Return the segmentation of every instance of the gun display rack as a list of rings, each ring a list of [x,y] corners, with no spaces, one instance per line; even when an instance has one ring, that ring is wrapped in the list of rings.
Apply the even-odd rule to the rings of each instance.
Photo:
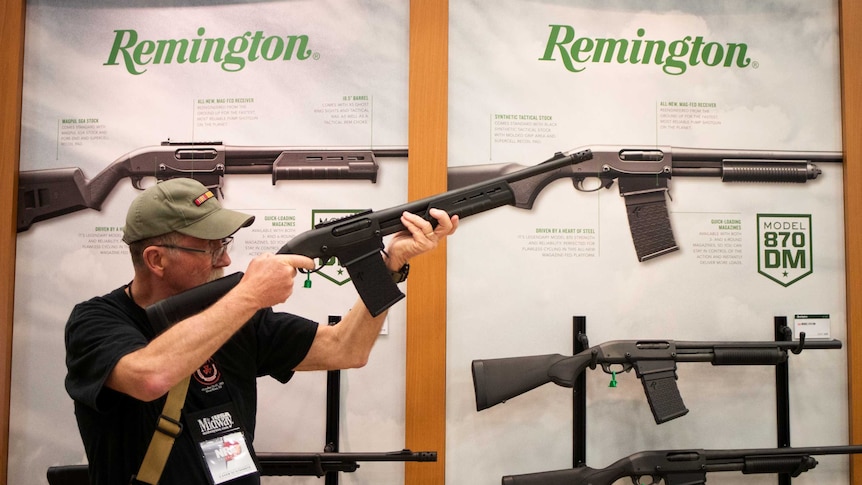
[[[327,372],[326,409],[326,415],[325,438],[326,444],[324,450],[327,452],[339,452],[340,420],[340,378],[341,370],[332,370]],[[324,479],[325,485],[338,485],[339,475],[337,472],[330,472],[326,474]],[[341,321],[341,316],[334,316],[330,315],[328,318],[328,325],[334,325]]]
[[[577,378],[573,387],[573,467],[586,466],[586,373],[581,373]],[[777,448],[790,447],[789,379],[789,360],[775,366],[776,406],[777,428]],[[585,316],[573,316],[573,335],[574,355],[588,348]],[[787,324],[787,316],[775,316],[774,321],[775,341],[789,341],[793,339],[792,331]],[[788,485],[792,482],[789,474],[778,474],[778,485]],[[797,353],[801,351],[801,347],[793,352]]]
[[[329,370],[327,374],[325,423],[325,444],[323,453],[330,455],[324,459],[321,455],[303,456],[304,472],[296,474],[286,470],[292,466],[285,464],[286,454],[284,458],[277,453],[257,453],[261,466],[261,476],[302,475],[308,476],[311,469],[311,474],[324,479],[326,485],[339,485],[339,472],[354,472],[359,468],[358,461],[391,462],[434,462],[438,459],[436,451],[427,451],[413,452],[407,449],[392,452],[362,453],[341,453],[339,449],[340,421],[341,370]],[[330,316],[328,318],[328,326],[335,325],[341,321],[341,316]]]

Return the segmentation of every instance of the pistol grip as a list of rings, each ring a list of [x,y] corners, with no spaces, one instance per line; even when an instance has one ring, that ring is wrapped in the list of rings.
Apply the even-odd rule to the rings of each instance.
[[[634,365],[637,376],[641,379],[646,397],[657,425],[665,422],[682,416],[688,413],[678,389],[676,381],[676,363],[671,360],[665,361],[637,361]]]

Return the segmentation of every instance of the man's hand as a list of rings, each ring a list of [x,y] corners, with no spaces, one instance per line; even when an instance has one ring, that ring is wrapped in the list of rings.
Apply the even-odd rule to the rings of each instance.
[[[428,212],[437,222],[435,229],[430,222],[415,214],[404,212],[401,217],[401,221],[406,229],[394,235],[390,241],[386,251],[388,255],[387,266],[391,271],[397,271],[406,263],[414,257],[434,249],[438,246],[439,242],[456,231],[459,219],[457,215],[451,217],[443,210],[433,208]]]
[[[266,308],[285,302],[292,294],[297,268],[311,270],[315,268],[314,261],[310,258],[299,255],[278,255],[267,253],[254,258],[249,265],[240,283],[239,288],[258,302],[259,308]]]

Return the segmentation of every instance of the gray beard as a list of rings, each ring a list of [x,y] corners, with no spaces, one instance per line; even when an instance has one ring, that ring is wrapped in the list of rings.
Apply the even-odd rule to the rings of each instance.
[[[224,275],[224,268],[219,267],[221,268],[214,268],[211,272],[208,281],[213,281],[217,279],[222,278]]]

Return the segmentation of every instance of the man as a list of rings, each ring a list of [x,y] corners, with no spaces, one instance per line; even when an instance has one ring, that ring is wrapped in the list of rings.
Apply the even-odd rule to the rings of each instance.
[[[239,283],[226,295],[204,311],[179,322],[160,333],[149,324],[144,307],[221,276],[231,261],[226,249],[234,232],[251,224],[255,217],[223,208],[213,194],[197,181],[181,178],[160,183],[139,194],[128,211],[123,240],[129,245],[134,268],[132,282],[110,293],[76,305],[66,325],[67,392],[74,399],[76,416],[89,462],[91,484],[124,484],[137,474],[164,408],[167,392],[190,376],[179,432],[160,477],[159,484],[260,483],[252,451],[256,408],[256,377],[268,374],[285,383],[296,371],[353,368],[364,366],[387,314],[372,317],[360,299],[336,326],[321,325],[295,315],[275,312],[269,308],[290,298],[298,269],[314,269],[314,261],[304,256],[264,254],[253,258]],[[387,267],[397,274],[411,258],[433,249],[457,228],[458,219],[434,208],[430,213],[437,221],[436,228],[416,214],[404,213],[401,220],[406,230],[392,236],[384,255]]]

